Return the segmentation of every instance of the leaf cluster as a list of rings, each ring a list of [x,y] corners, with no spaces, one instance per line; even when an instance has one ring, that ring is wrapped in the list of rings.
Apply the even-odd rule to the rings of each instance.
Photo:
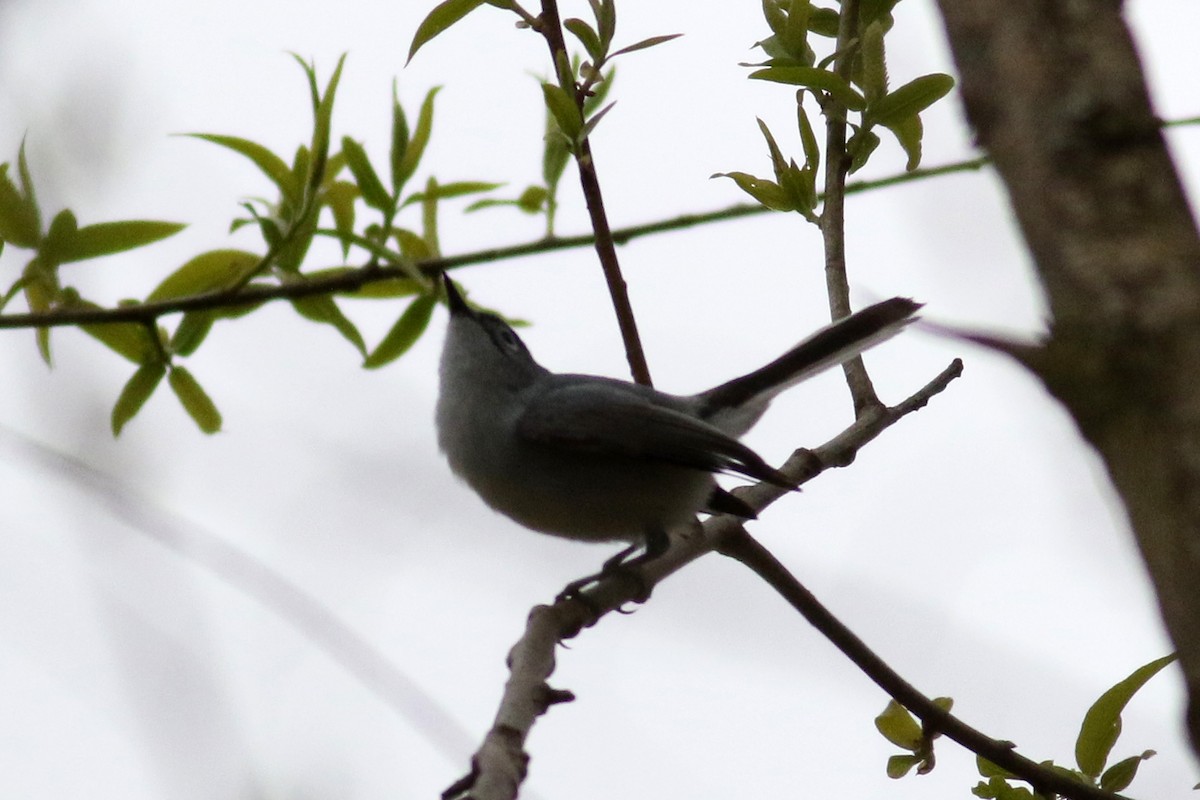
[[[662,44],[682,34],[672,34],[652,36],[613,50],[617,22],[615,0],[588,0],[593,20],[572,17],[562,20],[562,26],[583,50],[571,56],[565,49],[555,52],[555,79],[540,82],[547,113],[542,185],[529,187],[516,199],[483,201],[475,206],[507,204],[532,212],[545,211],[547,237],[553,237],[558,185],[571,155],[581,154],[584,143],[614,105],[603,102],[611,86],[614,72],[611,62],[615,58]],[[432,9],[419,26],[410,45],[409,60],[426,44],[481,6],[488,5],[510,11],[519,17],[521,27],[541,30],[548,22],[533,15],[514,0],[444,0]]]
[[[1115,793],[1125,790],[1134,781],[1140,764],[1155,755],[1155,751],[1147,750],[1110,764],[1109,759],[1122,730],[1122,713],[1126,705],[1148,680],[1176,659],[1176,655],[1169,655],[1142,666],[1102,694],[1085,714],[1075,745],[1076,769],[1061,766],[1052,761],[1044,761],[1042,765],[1082,784]],[[887,740],[907,752],[888,757],[887,776],[898,779],[905,776],[915,767],[918,774],[927,774],[934,767],[933,744],[936,734],[930,735],[910,713],[893,700],[875,720],[876,727]],[[1032,788],[1012,783],[1021,780],[1012,773],[977,755],[977,768],[983,780],[971,790],[975,796],[992,800],[1033,800],[1038,796]],[[948,713],[953,703],[949,698],[937,698],[933,702]]]
[[[218,409],[194,375],[179,362],[197,352],[217,322],[249,315],[259,304],[237,300],[246,287],[294,287],[317,279],[387,266],[398,269],[402,276],[365,282],[346,296],[371,299],[413,297],[387,334],[372,349],[332,296],[313,293],[288,300],[302,318],[331,327],[358,351],[366,368],[381,368],[406,352],[426,328],[437,299],[436,290],[415,265],[440,255],[437,230],[438,208],[442,200],[493,191],[501,184],[479,181],[440,183],[431,176],[417,192],[408,189],[431,137],[437,88],[428,91],[412,125],[393,88],[392,125],[385,181],[359,142],[343,136],[340,151],[332,148],[332,114],[345,57],[323,87],[318,82],[315,67],[297,57],[306,79],[313,116],[311,135],[288,160],[261,143],[239,136],[205,133],[187,135],[220,146],[250,161],[268,180],[276,196],[242,202],[245,215],[233,221],[230,229],[254,228],[263,240],[263,252],[224,248],[199,253],[171,272],[143,298],[121,301],[126,309],[176,300],[208,298],[227,301],[184,313],[171,330],[153,313],[137,321],[81,325],[83,331],[137,366],[113,405],[110,424],[117,436],[166,378],[169,387],[201,430],[212,434],[223,424]],[[49,315],[101,307],[68,283],[61,266],[150,245],[179,231],[184,226],[171,222],[131,220],[80,226],[73,212],[65,208],[44,226],[23,144],[16,160],[16,179],[10,176],[10,164],[0,165],[0,245],[33,251],[20,274],[0,299],[0,309],[20,294],[31,312]],[[346,259],[352,247],[367,253],[367,268],[341,265],[308,270],[305,259],[317,236],[336,238]],[[49,327],[37,327],[38,350],[48,365],[52,363]],[[419,211],[419,225],[407,227],[396,224],[400,213],[409,208]],[[359,223],[359,201],[379,220]],[[541,201],[527,192],[521,203],[541,208]],[[320,226],[324,213],[334,221],[331,229]]]
[[[892,11],[899,0],[862,0],[854,24],[855,36],[842,51],[835,50],[818,59],[818,45],[828,49],[837,41],[842,10],[818,6],[809,0],[762,0],[762,10],[771,34],[754,45],[768,56],[765,61],[744,65],[753,68],[749,78],[795,87],[797,122],[803,157],[802,164],[784,157],[772,133],[760,119],[759,125],[768,146],[774,175],[770,179],[739,171],[718,173],[713,177],[728,177],[765,207],[775,210],[797,212],[816,223],[818,196],[817,179],[821,158],[805,99],[811,96],[825,117],[846,120],[852,133],[846,145],[849,173],[862,168],[881,142],[876,129],[888,129],[907,154],[906,170],[913,171],[920,166],[923,129],[920,114],[954,88],[953,78],[940,72],[918,77],[895,89],[890,89],[884,38],[893,26]]]

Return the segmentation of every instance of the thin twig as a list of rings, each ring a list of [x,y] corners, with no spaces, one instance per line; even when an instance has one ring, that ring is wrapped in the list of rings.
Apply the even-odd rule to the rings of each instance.
[[[839,620],[768,551],[742,528],[726,539],[720,551],[744,564],[770,585],[811,624],[891,697],[919,718],[927,735],[940,733],[1032,785],[1036,793],[1044,795],[1051,793],[1075,800],[1115,800],[1121,796],[1084,783],[1056,770],[1044,766],[1016,752],[1011,744],[990,737],[939,707],[902,677],[843,623]]]
[[[826,95],[822,102],[822,110],[826,119],[825,175],[825,198],[820,219],[825,256],[825,275],[831,318],[836,320],[851,314],[845,250],[845,185],[850,163],[846,147],[846,107],[831,95]],[[858,31],[859,0],[843,0],[840,11],[834,72],[848,84]],[[855,357],[842,365],[856,415],[861,415],[881,405],[861,357]]]
[[[616,252],[614,238],[609,225],[589,137],[584,135],[573,149],[582,189],[595,237],[595,247],[605,277],[624,345],[633,380],[640,384],[651,385],[652,381]],[[562,88],[571,92],[582,115],[584,97],[575,84],[569,66],[569,61],[556,2],[555,0],[542,0],[541,24],[538,29],[545,39]]]
[[[373,266],[369,263],[352,271],[285,285],[250,286],[238,292],[220,291],[151,303],[96,309],[66,309],[47,312],[0,315],[0,329],[19,329],[129,322],[152,322],[165,315],[192,311],[234,308],[285,299],[354,291],[375,283],[411,277],[413,266]],[[458,255],[422,261],[417,266],[422,274],[432,278],[444,270],[593,245],[597,239],[592,233],[567,237],[544,238],[515,245],[480,250]],[[625,244],[641,237],[771,212],[758,204],[736,204],[714,211],[684,214],[653,222],[616,229],[610,232],[615,243]],[[847,194],[894,186],[921,179],[980,169],[988,163],[984,157],[847,185]],[[317,233],[334,237],[342,235],[333,230],[319,229]],[[400,261],[401,255],[395,252],[392,259]]]

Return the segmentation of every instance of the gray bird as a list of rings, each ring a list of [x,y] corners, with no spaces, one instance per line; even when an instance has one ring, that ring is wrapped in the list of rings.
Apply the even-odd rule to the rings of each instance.
[[[678,396],[622,380],[589,375],[553,373],[538,364],[513,329],[496,315],[470,308],[448,276],[443,278],[451,318],[441,358],[436,421],[439,444],[451,467],[490,507],[532,530],[582,541],[633,543],[612,562],[645,545],[644,560],[657,556],[667,548],[666,530],[693,520],[698,512],[724,512],[751,519],[755,514],[747,505],[716,485],[714,473],[733,473],[787,487],[792,483],[739,440],[758,420],[778,393],[895,335],[913,320],[920,304],[905,298],[888,299],[826,326],[762,368],[696,395]]]

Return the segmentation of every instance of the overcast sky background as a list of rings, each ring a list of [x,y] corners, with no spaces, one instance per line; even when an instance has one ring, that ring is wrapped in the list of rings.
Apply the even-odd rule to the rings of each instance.
[[[612,549],[538,537],[493,514],[452,477],[436,449],[431,421],[444,311],[409,355],[381,372],[365,372],[345,341],[278,304],[216,330],[189,366],[225,414],[222,434],[202,437],[164,388],[115,442],[107,432],[110,407],[133,368],[79,332],[55,331],[55,370],[40,364],[29,332],[2,333],[0,416],[0,796],[117,798],[430,798],[459,776],[491,719],[505,678],[504,659],[532,606],[598,566]],[[1141,563],[1102,470],[1067,418],[1029,376],[1002,359],[912,330],[867,357],[882,397],[896,403],[961,355],[967,371],[948,391],[870,445],[851,468],[830,473],[768,511],[752,530],[842,618],[924,692],[954,697],[963,718],[1035,758],[1069,763],[1082,713],[1105,688],[1169,649]],[[349,52],[335,114],[335,135],[351,134],[384,164],[393,76],[412,114],[430,86],[441,85],[433,140],[417,179],[507,181],[513,195],[540,175],[544,46],[500,11],[485,8],[403,64],[412,33],[431,3],[210,2],[198,5],[87,0],[0,1],[0,160],[12,161],[24,134],[44,216],[69,205],[82,223],[146,217],[190,222],[184,233],[142,252],[66,267],[64,277],[98,302],[143,295],[193,253],[221,246],[257,247],[251,234],[226,234],[240,198],[269,192],[255,168],[210,144],[170,135],[197,130],[248,136],[289,155],[308,134],[307,88],[288,51],[315,58],[324,82],[341,52]],[[890,782],[883,767],[894,750],[871,725],[887,698],[742,567],[713,555],[671,579],[633,616],[609,618],[562,650],[553,684],[579,696],[543,717],[530,742],[529,797],[838,795],[844,797],[963,797],[974,780],[973,756],[945,741],[933,775]],[[765,36],[758,3],[622,3],[618,42],[682,31],[683,39],[621,60],[612,110],[593,141],[613,225],[627,225],[742,202],[741,192],[713,172],[770,170],[754,117],[766,119],[786,150],[799,151],[789,90],[744,79],[751,43]],[[818,233],[795,218],[772,215],[639,240],[620,251],[657,386],[680,393],[701,390],[767,362],[821,323],[826,315]],[[929,318],[1025,336],[1038,332],[1044,308],[997,179],[984,171],[858,195],[848,203],[850,276],[858,305],[899,293],[925,301]],[[626,376],[623,354],[594,255],[580,250],[457,271],[475,299],[535,323],[522,334],[542,363],[554,369]],[[1195,0],[1133,0],[1127,6],[1163,118],[1200,114]],[[1182,739],[1180,678],[1168,670],[1133,700],[1115,758],[1157,748],[1130,793],[1151,798],[1185,797],[1199,778]],[[272,589],[213,542],[246,552],[333,615],[395,667],[397,710],[311,641],[311,627],[266,607],[245,588]],[[784,396],[746,441],[771,461],[829,439],[852,419],[841,376],[829,373]],[[892,85],[952,66],[931,2],[905,0],[888,47]],[[505,209],[467,216],[446,208],[441,243],[448,254],[537,238],[540,222]],[[926,114],[925,165],[947,163],[973,154],[956,101]],[[1170,132],[1177,163],[1193,195],[1200,184],[1200,131]],[[399,303],[344,303],[373,343],[400,313]],[[560,233],[587,229],[574,171],[564,177]],[[887,139],[864,177],[899,171],[903,154]],[[27,255],[9,247],[0,260],[6,286]]]

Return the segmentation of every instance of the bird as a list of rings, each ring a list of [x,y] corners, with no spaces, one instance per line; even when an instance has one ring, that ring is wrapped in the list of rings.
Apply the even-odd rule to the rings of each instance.
[[[669,547],[668,530],[696,519],[697,513],[729,513],[748,520],[756,515],[748,505],[717,485],[714,476],[724,472],[793,489],[795,484],[738,439],[756,423],[778,393],[897,334],[914,319],[922,304],[900,296],[879,302],[821,328],[768,365],[694,395],[677,395],[611,377],[552,372],[539,364],[511,326],[495,314],[471,307],[449,276],[441,275],[450,319],[439,364],[439,391],[435,413],[438,443],[451,468],[491,508],[533,531],[580,541],[625,543],[629,545],[606,564],[606,570],[640,548],[639,564],[659,556]]]

